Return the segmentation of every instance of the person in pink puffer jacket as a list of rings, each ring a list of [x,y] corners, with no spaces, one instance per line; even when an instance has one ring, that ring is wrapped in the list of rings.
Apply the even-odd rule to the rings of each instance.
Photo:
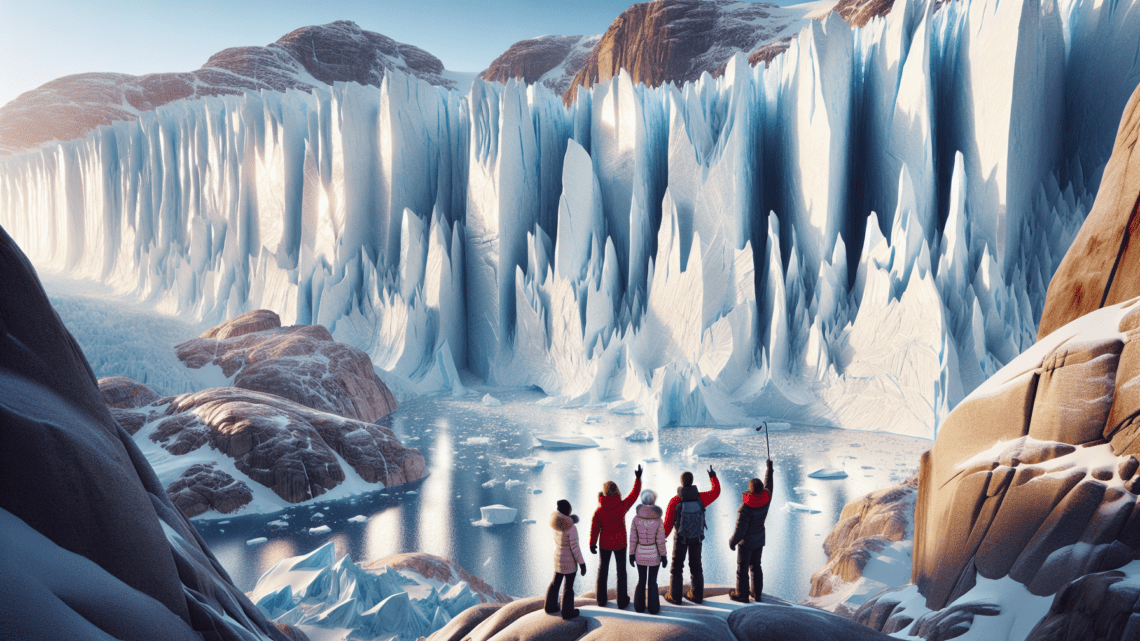
[[[641,504],[637,506],[636,515],[631,524],[629,537],[630,563],[638,568],[638,582],[635,589],[634,604],[635,610],[640,613],[646,610],[647,596],[649,614],[657,614],[660,610],[660,596],[657,583],[658,568],[667,566],[665,535],[661,509],[655,505],[656,493],[651,490],[645,490],[641,495]]]
[[[558,614],[560,609],[562,619],[573,619],[579,615],[579,611],[574,606],[573,586],[576,572],[579,568],[582,575],[587,574],[583,556],[579,548],[579,540],[576,525],[579,516],[571,514],[572,505],[565,499],[557,501],[557,511],[552,514],[551,525],[554,531],[554,541],[555,545],[554,564],[555,574],[546,594],[544,609],[549,614]],[[562,596],[561,610],[558,603],[558,591],[564,580],[565,584]]]

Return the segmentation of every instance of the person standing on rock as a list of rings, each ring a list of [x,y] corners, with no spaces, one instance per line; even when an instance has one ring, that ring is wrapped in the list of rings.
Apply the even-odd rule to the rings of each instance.
[[[579,610],[574,607],[574,595],[573,588],[576,572],[579,568],[582,575],[587,574],[583,556],[579,548],[579,539],[576,524],[579,520],[577,515],[571,514],[572,508],[569,502],[564,499],[557,502],[557,511],[552,514],[551,525],[554,531],[555,553],[554,559],[555,575],[547,591],[544,609],[549,614],[561,613],[562,618],[568,620],[579,616]],[[558,591],[565,580],[560,609],[558,602]]]
[[[701,548],[705,528],[705,508],[719,497],[721,487],[715,472],[710,464],[708,473],[712,487],[709,491],[700,492],[693,483],[693,474],[687,470],[681,474],[681,485],[667,507],[664,522],[664,533],[667,537],[675,528],[669,590],[665,597],[666,602],[681,606],[683,581],[682,573],[684,560],[688,555],[691,575],[691,589],[683,595],[694,603],[701,603],[703,599],[703,569],[701,559]]]
[[[641,495],[641,504],[637,507],[636,514],[630,527],[629,546],[630,563],[638,569],[638,580],[633,601],[635,611],[639,613],[644,612],[648,601],[648,610],[650,614],[658,614],[660,610],[660,599],[657,580],[659,568],[667,566],[664,526],[662,520],[662,511],[655,503],[657,496],[652,490],[645,490]]]
[[[626,547],[626,534],[625,515],[632,506],[641,489],[642,468],[640,464],[635,471],[635,483],[630,493],[622,500],[617,484],[608,480],[603,486],[603,491],[599,493],[599,506],[595,511],[591,522],[590,550],[592,554],[597,554],[600,539],[601,557],[596,584],[596,602],[602,608],[608,603],[608,574],[611,555],[616,557],[615,569],[617,576],[617,607],[624,610],[629,604],[626,569],[624,563]]]
[[[730,549],[737,551],[737,564],[736,587],[729,595],[732,600],[744,603],[749,603],[749,571],[751,571],[752,599],[761,602],[763,583],[761,563],[762,550],[765,543],[765,521],[770,507],[773,484],[773,462],[768,458],[764,484],[757,478],[750,479],[748,491],[743,494],[743,502],[739,510],[735,529],[729,543]]]

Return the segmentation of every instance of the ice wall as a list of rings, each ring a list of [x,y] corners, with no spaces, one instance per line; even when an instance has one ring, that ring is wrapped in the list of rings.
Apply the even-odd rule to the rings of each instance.
[[[497,385],[537,385],[564,404],[609,402],[611,411],[649,414],[659,425],[783,418],[933,437],[940,421],[966,393],[1032,343],[1049,279],[1088,211],[1124,105],[1140,78],[1140,1],[1028,0],[933,2],[898,0],[890,15],[855,30],[835,15],[812,23],[770,67],[751,68],[738,57],[720,78],[648,90],[624,75],[580,94],[569,108],[542,86],[476,82],[465,97],[390,72],[380,88],[339,84],[326,91],[251,94],[178,103],[26,155],[0,159],[0,222],[41,268],[104,281],[170,311],[212,321],[258,307],[273,308],[288,322],[319,322],[369,353],[399,394],[460,388],[456,372],[466,368]]]

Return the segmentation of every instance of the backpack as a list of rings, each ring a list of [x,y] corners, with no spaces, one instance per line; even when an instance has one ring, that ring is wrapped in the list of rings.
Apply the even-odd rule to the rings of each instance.
[[[705,507],[699,497],[699,493],[694,490],[691,494],[697,494],[696,500],[687,499],[684,492],[680,493],[682,500],[675,521],[675,529],[679,537],[688,540],[703,540],[704,532],[707,527],[705,520]]]

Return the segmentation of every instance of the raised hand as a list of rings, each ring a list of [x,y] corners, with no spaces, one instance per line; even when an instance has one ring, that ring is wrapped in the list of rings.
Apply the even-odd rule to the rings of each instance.
[[[637,479],[641,479],[643,471],[642,466],[639,464],[635,471],[635,476]]]
[[[716,473],[713,468],[710,464],[708,471],[708,475],[710,479],[716,478]]]

